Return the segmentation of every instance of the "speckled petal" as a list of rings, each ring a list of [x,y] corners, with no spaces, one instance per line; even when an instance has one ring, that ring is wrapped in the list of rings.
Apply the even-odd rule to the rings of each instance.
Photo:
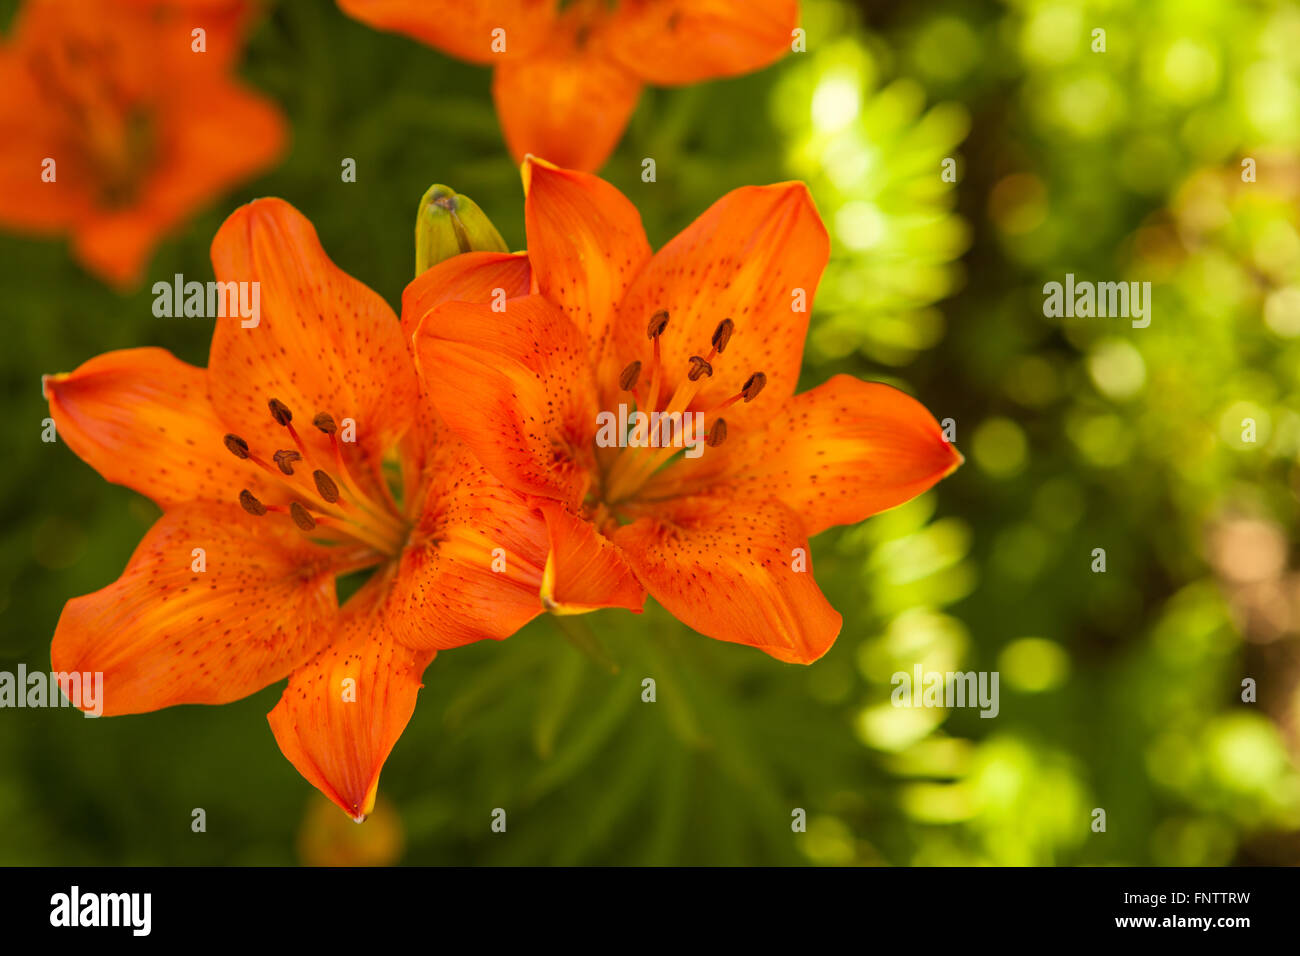
[[[209,360],[209,390],[214,410],[231,431],[240,434],[264,459],[287,444],[286,432],[272,420],[266,405],[272,397],[284,403],[295,416],[294,424],[308,446],[325,461],[331,456],[328,440],[309,424],[317,413],[329,413],[342,428],[345,418],[355,422],[355,444],[344,440],[343,447],[354,475],[374,475],[382,456],[415,421],[418,391],[413,365],[395,313],[380,296],[338,268],[325,253],[310,222],[288,203],[277,199],[259,199],[236,210],[221,227],[212,243],[212,262],[219,282],[259,282],[261,311],[256,325],[245,328],[239,315],[218,319]]]
[[[562,309],[591,343],[591,361],[597,361],[611,324],[614,310],[632,281],[650,259],[650,250],[637,208],[612,185],[591,174],[558,168],[534,158],[525,161],[522,168],[525,193],[525,215],[528,252],[539,291]]]
[[[412,648],[431,650],[448,649],[484,639],[500,640],[509,637],[543,610],[540,593],[547,549],[546,526],[533,504],[492,477],[453,434],[439,434],[426,470],[427,483],[421,517],[402,558],[388,598],[379,612],[385,630]]]
[[[643,609],[645,592],[619,549],[588,520],[556,501],[542,500],[538,506],[546,518],[550,546],[542,588],[542,601],[551,613],[564,614],[583,613],[606,607],[621,607],[639,614]]]
[[[660,507],[654,514],[617,529],[612,536],[651,595],[678,619],[699,632],[716,639],[753,646],[782,661],[808,664],[818,659],[830,648],[842,625],[842,617],[830,606],[814,580],[806,533],[796,515],[779,501],[738,501],[726,498],[694,497],[675,500]]]
[[[89,360],[70,373],[46,376],[42,384],[60,440],[109,481],[125,485],[151,498],[162,508],[189,501],[234,503],[245,488],[264,501],[275,502],[281,491],[251,462],[233,457],[222,442],[227,430],[217,418],[208,400],[206,370],[192,366],[155,347],[108,352]]]
[[[57,626],[50,655],[55,671],[104,673],[104,715],[146,712],[181,703],[221,704],[240,699],[288,675],[330,641],[337,608],[330,552],[304,539],[283,516],[252,517],[233,505],[190,504],[174,508],[160,518],[141,541],[120,579],[104,589],[67,602]]]
[[[642,492],[647,498],[704,493],[742,498],[777,497],[799,515],[810,535],[834,526],[855,523],[914,498],[954,471],[964,460],[954,446],[944,440],[940,426],[920,402],[893,387],[841,375],[786,402],[768,422],[755,428],[731,430],[726,444],[693,461],[684,459],[654,477]]]
[[[527,253],[469,252],[446,260],[427,270],[409,283],[403,293],[401,319],[404,337],[409,342],[420,322],[429,311],[446,302],[456,301],[489,303],[497,299],[504,301],[529,294],[532,277]]]
[[[434,657],[433,651],[415,651],[400,644],[370,613],[371,601],[359,592],[345,611],[336,641],[293,673],[278,704],[267,717],[280,750],[301,774],[352,818],[360,823],[374,808],[381,768],[413,714],[423,672]]]
[[[465,441],[485,467],[507,486],[523,494],[533,494],[578,504],[591,479],[596,418],[593,385],[585,359],[586,339],[566,316],[547,300],[537,295],[511,300],[505,312],[494,312],[489,305],[448,302],[427,315],[413,339],[423,388],[448,425]]]

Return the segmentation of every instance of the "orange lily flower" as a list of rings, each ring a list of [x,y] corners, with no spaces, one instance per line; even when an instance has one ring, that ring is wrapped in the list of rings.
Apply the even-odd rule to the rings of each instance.
[[[228,76],[248,5],[222,0],[132,0],[128,3],[86,0],[71,10],[60,0],[27,0],[0,54],[0,137],[6,144],[0,163],[0,226],[37,235],[71,234],[74,256],[89,270],[119,288],[133,287],[161,237],[225,189],[268,168],[284,149],[287,127],[278,109]],[[207,52],[193,52],[191,30],[206,29]]]
[[[139,490],[164,509],[115,584],[67,603],[53,638],[52,663],[57,672],[103,672],[103,714],[139,713],[183,703],[219,704],[239,699],[288,676],[288,687],[268,719],[280,748],[302,775],[358,821],[373,808],[381,766],[411,716],[422,675],[437,651],[483,638],[504,639],[542,610],[539,595],[548,545],[545,526],[526,500],[490,476],[439,420],[421,395],[407,339],[384,299],[331,263],[309,222],[286,202],[264,198],[230,215],[214,239],[211,258],[219,282],[260,282],[260,316],[217,319],[207,369],[194,367],[155,347],[115,351],[90,360],[72,373],[45,377],[44,388],[59,433],[72,450],[109,480]],[[336,596],[336,577],[364,569],[372,575],[340,609]],[[478,294],[446,271],[430,301]]]
[[[344,12],[379,29],[402,33],[468,62],[495,66],[492,91],[508,147],[518,162],[529,152],[574,169],[597,170],[615,149],[645,85],[676,86],[752,72],[771,64],[790,49],[798,18],[798,0],[619,0],[578,0],[562,5],[546,0],[338,0]]]
[[[795,395],[812,297],[828,259],[829,239],[805,187],[798,182],[738,189],[726,195],[652,257],[636,208],[617,189],[597,177],[529,159],[523,165],[530,294],[505,298],[505,310],[477,302],[447,302],[422,308],[418,278],[403,303],[426,391],[446,422],[506,486],[539,499],[552,545],[542,599],[552,610],[583,610],[602,592],[606,603],[632,605],[641,586],[686,625],[710,637],[754,646],[783,661],[808,663],[823,655],[839,632],[841,620],[817,587],[808,558],[808,536],[904,503],[955,470],[962,458],[921,403],[893,388],[843,375]],[[633,410],[668,415],[670,438],[655,447],[633,429],[611,443],[599,419]],[[458,256],[461,270],[477,267],[490,285],[507,266],[498,255]],[[673,413],[679,415],[678,443],[672,443]]]

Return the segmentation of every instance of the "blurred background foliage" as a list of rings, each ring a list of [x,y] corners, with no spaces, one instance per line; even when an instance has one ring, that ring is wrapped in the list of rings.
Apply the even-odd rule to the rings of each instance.
[[[920,500],[813,542],[818,580],[845,620],[842,637],[822,661],[803,669],[691,634],[653,605],[643,617],[603,612],[588,619],[619,668],[611,675],[542,619],[508,641],[444,653],[429,670],[416,714],[384,770],[378,812],[359,828],[317,796],[280,755],[265,722],[280,686],[233,705],[88,722],[70,710],[0,711],[0,863],[347,863],[1212,864],[1300,862],[1300,573],[1297,542],[1300,478],[1300,13],[1291,3],[1186,0],[870,2],[803,0],[808,49],[757,75],[673,91],[648,91],[605,175],[637,202],[656,247],[731,187],[797,177],[808,181],[833,237],[833,261],[817,297],[804,386],[844,371],[900,385],[954,425],[968,465]],[[523,246],[521,191],[490,104],[488,73],[345,18],[328,2],[271,3],[249,40],[241,74],[283,106],[293,126],[292,152],[273,174],[220,200],[161,246],[138,293],[116,296],[71,263],[64,244],[0,235],[6,333],[0,670],[49,666],[48,642],[64,600],[112,581],[154,516],[151,504],[101,480],[62,446],[41,443],[40,373],[66,370],[107,349],[153,344],[204,365],[211,323],[152,317],[148,284],[176,273],[209,278],[208,242],[230,209],[256,195],[282,195],[313,220],[331,257],[395,304],[412,271],[412,210],[429,183],[445,182],[478,201],[513,247]],[[1072,271],[1079,280],[1152,282],[1151,327],[1134,330],[1125,319],[1044,318],[1042,285]],[[926,671],[998,670],[1001,711],[892,708],[890,676],[920,663]],[[342,158],[357,159],[357,183],[340,182]],[[488,828],[495,807],[507,809],[507,834]],[[641,158],[656,159],[657,182],[641,182]],[[642,678],[656,678],[657,702],[641,702]],[[206,809],[207,833],[191,832],[192,809]],[[807,833],[791,832],[793,809],[807,810]],[[1244,679],[1257,682],[1257,703],[1241,701]],[[1106,833],[1092,831],[1094,808],[1106,810]],[[1243,182],[1242,159],[1255,160],[1256,182]],[[1106,573],[1093,573],[1095,548],[1106,550]]]

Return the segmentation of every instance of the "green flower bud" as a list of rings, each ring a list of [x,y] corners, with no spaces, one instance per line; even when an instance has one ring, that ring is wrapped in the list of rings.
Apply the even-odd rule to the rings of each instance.
[[[443,185],[435,184],[424,194],[418,210],[415,230],[416,248],[416,275],[453,256],[470,251],[486,251],[509,252],[508,247],[490,220],[472,200]]]

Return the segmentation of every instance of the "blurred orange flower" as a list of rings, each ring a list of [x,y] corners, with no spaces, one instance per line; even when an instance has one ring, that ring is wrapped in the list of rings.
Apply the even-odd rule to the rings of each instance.
[[[0,225],[27,234],[72,236],[74,255],[87,269],[121,289],[136,285],[151,253],[162,236],[227,188],[268,168],[282,152],[287,138],[284,118],[270,102],[244,88],[228,74],[250,6],[233,0],[27,0],[0,51],[0,136],[6,147],[0,158]]]
[[[214,238],[211,259],[219,282],[259,282],[260,313],[250,328],[242,317],[218,319],[206,371],[154,347],[111,352],[90,360],[70,374],[47,376],[43,385],[61,438],[107,479],[146,494],[164,509],[115,584],[67,603],[52,642],[52,666],[59,672],[102,672],[105,715],[139,713],[183,703],[220,704],[240,699],[288,676],[289,684],[268,720],[284,754],[306,778],[355,819],[373,808],[381,767],[413,712],[422,673],[437,651],[485,638],[504,639],[543,609],[539,597],[547,545],[545,525],[526,501],[485,472],[422,398],[407,340],[384,299],[331,263],[308,220],[282,200],[263,199],[236,210]],[[336,595],[336,577],[364,570],[372,574],[340,609]],[[477,295],[474,288],[448,282],[432,298]]]
[[[413,328],[416,358],[426,390],[447,423],[506,486],[539,499],[552,543],[543,583],[543,600],[554,613],[575,613],[606,605],[639,608],[645,589],[681,621],[707,636],[754,646],[783,661],[809,663],[824,654],[840,631],[841,619],[818,589],[808,556],[808,537],[835,525],[852,524],[918,495],[960,466],[962,458],[921,403],[893,388],[844,375],[796,396],[812,298],[828,260],[829,238],[805,186],[794,182],[733,190],[653,256],[636,209],[616,188],[591,174],[565,170],[531,158],[523,166],[529,277],[514,281],[503,303],[430,301],[427,293],[452,270],[483,272],[476,284],[505,287],[501,254],[462,255],[414,280],[404,298],[404,323]],[[662,416],[637,439],[634,411]]]
[[[563,5],[551,0],[338,0],[343,11],[379,29],[403,33],[461,59],[494,66],[493,95],[508,146],[517,161],[531,152],[568,168],[597,170],[617,145],[645,84],[673,86],[753,72],[775,61],[790,49],[798,19],[798,0],[619,0],[577,0]]]

